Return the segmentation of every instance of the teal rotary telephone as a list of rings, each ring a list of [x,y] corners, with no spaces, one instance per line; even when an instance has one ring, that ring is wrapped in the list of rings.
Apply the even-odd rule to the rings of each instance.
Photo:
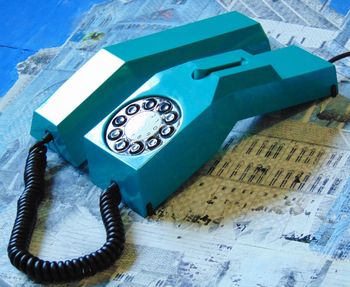
[[[167,199],[179,186],[215,154],[237,121],[249,117],[274,111],[329,96],[337,83],[335,69],[333,65],[297,47],[289,47],[283,49],[262,53],[254,56],[242,50],[237,50],[189,62],[158,73],[149,80],[130,96],[86,135],[86,152],[91,180],[97,185],[103,188],[107,187],[111,180],[118,182],[123,198],[127,205],[144,217]]]
[[[99,52],[34,113],[31,134],[39,140],[29,151],[24,174],[25,189],[18,201],[18,212],[8,247],[8,253],[11,263],[37,282],[57,282],[77,280],[94,274],[111,266],[120,255],[125,241],[122,221],[118,207],[122,199],[131,208],[142,216],[149,215],[198,169],[215,154],[235,123],[241,119],[274,111],[325,97],[337,95],[337,79],[334,65],[297,47],[290,47],[271,51],[268,41],[259,24],[238,13],[231,13],[106,48]],[[100,195],[100,211],[106,231],[106,242],[100,249],[87,255],[64,261],[45,261],[29,253],[28,249],[38,207],[44,195],[47,145],[74,165],[79,165],[87,158],[91,180],[98,186],[105,189]]]
[[[48,130],[56,140],[49,146],[58,152],[75,167],[80,165],[87,159],[83,148],[83,137],[90,130],[130,94],[157,72],[191,60],[237,49],[243,49],[250,53],[255,54],[270,50],[270,46],[267,38],[259,23],[237,12],[232,12],[147,36],[107,47],[100,51],[69,79],[40,107],[34,112],[31,133],[35,138],[41,139]]]

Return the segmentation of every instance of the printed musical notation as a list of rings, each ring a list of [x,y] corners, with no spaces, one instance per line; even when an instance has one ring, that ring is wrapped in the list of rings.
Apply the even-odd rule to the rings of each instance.
[[[247,136],[237,145],[232,144],[242,135],[238,134],[231,134],[223,146],[223,152],[222,157],[217,158],[209,164],[202,172],[203,175],[213,176],[223,178],[237,182],[263,186],[267,187],[292,190],[322,194],[327,194],[334,195],[341,190],[347,176],[346,171],[350,165],[350,151],[335,149],[325,146],[301,142],[279,138],[273,138],[259,135]]]

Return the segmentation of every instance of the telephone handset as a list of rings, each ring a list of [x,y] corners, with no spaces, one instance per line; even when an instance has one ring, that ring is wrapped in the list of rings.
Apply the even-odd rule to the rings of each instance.
[[[334,65],[297,47],[290,47],[254,55],[241,50],[233,51],[189,62],[158,73],[143,85],[86,135],[86,152],[91,180],[97,185],[104,188],[112,181],[118,182],[124,202],[139,214],[145,216],[164,201],[189,177],[214,155],[236,122],[245,118],[274,111],[329,96],[337,90],[337,80]]]
[[[269,41],[260,24],[253,20],[237,12],[232,12],[185,25],[114,45],[104,48],[94,56],[56,91],[45,103],[34,112],[31,133],[37,139],[41,139],[48,130],[56,140],[48,145],[58,152],[75,167],[81,165],[86,159],[83,147],[83,136],[109,113],[130,94],[157,72],[188,61],[236,49],[243,49],[253,54],[264,52],[270,50]]]
[[[94,274],[111,266],[122,252],[125,239],[122,222],[118,207],[122,199],[131,208],[143,216],[150,214],[163,202],[188,178],[215,154],[237,120],[274,111],[320,98],[336,95],[338,86],[334,65],[294,46],[269,52],[264,37],[254,37],[262,34],[253,27],[254,34],[239,42],[238,46],[255,45],[258,53],[214,47],[216,42],[221,43],[223,39],[220,35],[216,40],[207,39],[212,45],[208,53],[200,48],[203,43],[200,39],[206,32],[194,30],[201,35],[195,42],[196,51],[185,48],[163,51],[166,55],[166,66],[156,65],[156,71],[165,66],[169,69],[157,73],[144,83],[143,79],[149,72],[134,75],[114,70],[113,64],[83,88],[82,96],[67,102],[67,94],[79,81],[81,74],[73,76],[73,81],[34,113],[32,131],[35,136],[44,137],[30,148],[24,174],[25,189],[18,201],[17,215],[8,246],[8,255],[12,264],[36,282],[57,282],[77,280]],[[105,189],[100,195],[100,211],[106,231],[106,242],[101,248],[87,255],[64,261],[45,261],[29,253],[28,249],[38,207],[44,195],[47,145],[51,145],[73,164],[77,164],[87,157],[91,180],[98,186]],[[140,87],[129,96],[112,96],[114,91],[131,91],[136,84],[129,82],[135,78]],[[90,62],[82,74],[91,76],[93,66]],[[146,50],[151,59],[160,59],[162,55]],[[186,55],[177,61],[175,52],[183,51]],[[67,109],[62,111],[54,103],[67,104]],[[83,121],[85,115],[87,123],[80,130],[75,128]],[[84,138],[85,152],[82,148],[82,131],[88,131]],[[105,112],[104,118],[97,124],[101,111]],[[108,108],[99,110],[100,106],[108,104]],[[142,63],[141,57],[135,63]],[[50,114],[57,108],[57,114]]]

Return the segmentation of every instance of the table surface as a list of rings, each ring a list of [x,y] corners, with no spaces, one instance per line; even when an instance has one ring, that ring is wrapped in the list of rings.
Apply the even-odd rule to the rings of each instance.
[[[113,267],[95,276],[68,286],[246,286],[350,286],[350,190],[349,186],[350,148],[350,60],[345,60],[336,64],[341,88],[338,97],[242,121],[236,124],[217,156],[194,176],[150,218],[142,218],[126,207],[121,209],[126,231],[126,247],[122,256]],[[258,20],[268,34],[273,48],[296,44],[324,58],[329,58],[349,48],[350,25],[347,2],[339,8],[339,1],[297,0],[242,0],[200,1],[178,0],[128,1],[106,1],[92,8],[81,20],[72,34],[61,47],[41,50],[19,66],[19,80],[0,102],[0,228],[0,286],[30,286],[35,285],[9,263],[6,253],[6,246],[15,216],[16,203],[23,187],[23,165],[29,147],[35,142],[29,135],[32,112],[83,64],[102,47],[229,11],[238,10]],[[36,228],[33,235],[30,251],[49,261],[76,257],[96,249],[105,241],[105,235],[99,213],[98,200],[100,190],[89,181],[87,168],[75,169],[65,162],[56,154],[49,152],[47,181],[50,187],[40,209]],[[339,12],[330,9],[338,6]]]

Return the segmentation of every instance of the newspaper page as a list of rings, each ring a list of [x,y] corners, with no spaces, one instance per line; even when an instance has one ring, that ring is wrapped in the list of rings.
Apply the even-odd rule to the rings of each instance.
[[[261,287],[276,286],[296,287],[303,286],[350,286],[350,100],[350,60],[337,63],[340,86],[340,96],[237,122],[216,157],[209,162],[149,218],[141,217],[125,206],[121,210],[126,232],[126,245],[122,257],[109,269],[90,278],[60,286],[149,286],[153,287],[184,286],[257,286]],[[37,286],[11,265],[7,257],[6,248],[15,217],[17,200],[23,189],[23,167],[28,149],[34,141],[29,135],[32,111],[46,99],[86,61],[102,47],[229,11],[237,10],[259,21],[269,36],[273,48],[294,44],[327,59],[350,48],[350,13],[339,13],[332,9],[332,1],[306,0],[207,0],[127,1],[106,1],[94,7],[84,17],[72,35],[62,47],[43,50],[19,65],[19,79],[2,102],[0,118],[0,235],[0,286]],[[100,190],[89,181],[87,167],[75,169],[53,152],[48,152],[47,197],[40,206],[36,227],[29,250],[46,260],[63,260],[76,257],[95,250],[103,244],[105,235],[98,204]]]

